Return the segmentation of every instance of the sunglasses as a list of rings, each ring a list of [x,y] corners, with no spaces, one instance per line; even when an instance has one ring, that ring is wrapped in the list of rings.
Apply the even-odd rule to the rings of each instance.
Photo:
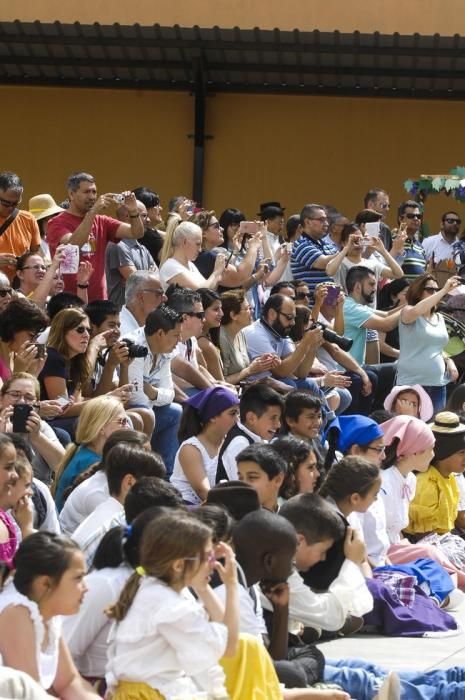
[[[416,219],[420,220],[423,218],[423,214],[407,213],[405,215],[406,218],[411,219],[409,220]]]
[[[447,223],[452,225],[453,224],[460,225],[461,223],[461,219],[450,218],[446,218],[443,220]]]
[[[82,335],[85,333],[91,334],[90,333],[90,327],[84,326],[85,325],[80,325],[75,328],[71,330],[73,330],[79,334]]]
[[[18,200],[14,202],[0,198],[0,204],[5,207],[10,208],[14,208],[19,204],[20,204],[22,200],[21,198]]]
[[[438,292],[439,290],[439,288],[427,287],[425,287],[423,291],[429,293],[427,294],[432,294]]]
[[[298,300],[311,297],[311,295],[308,291],[307,293],[302,292],[298,292],[296,295],[296,299]]]
[[[185,312],[184,316],[196,317],[201,320],[204,320],[205,318],[205,312]]]
[[[13,290],[12,288],[7,288],[5,289],[0,289],[0,297],[4,298],[5,297],[8,295],[12,296]]]

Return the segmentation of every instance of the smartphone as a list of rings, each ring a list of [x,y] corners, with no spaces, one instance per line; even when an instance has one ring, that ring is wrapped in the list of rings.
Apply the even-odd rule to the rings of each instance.
[[[379,238],[380,234],[380,223],[379,221],[377,222],[367,222],[365,225],[365,235],[370,237]]]
[[[63,396],[59,396],[55,399],[59,404],[62,408],[66,406],[70,403],[70,400],[68,396],[67,396],[61,395]]]
[[[12,428],[14,433],[27,433],[26,423],[33,409],[32,405],[26,404],[18,404],[13,407],[12,422]]]
[[[241,221],[239,231],[240,229],[240,233],[245,234],[255,234],[259,229],[259,224],[258,222],[250,221]]]
[[[340,286],[334,285],[326,285],[327,294],[324,300],[324,303],[330,306],[335,306],[339,297],[341,290]]]
[[[45,344],[39,343],[34,343],[34,344],[37,349],[36,359],[43,359],[45,356],[46,347]]]

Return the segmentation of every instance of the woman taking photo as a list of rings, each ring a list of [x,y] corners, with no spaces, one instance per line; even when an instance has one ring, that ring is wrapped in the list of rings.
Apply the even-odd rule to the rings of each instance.
[[[38,349],[34,342],[38,335],[48,326],[48,319],[44,312],[34,303],[27,299],[12,299],[0,314],[0,379],[4,380],[15,371],[25,371],[37,376],[42,369],[45,359],[38,356]]]
[[[86,570],[83,556],[78,546],[68,538],[47,532],[35,532],[21,543],[14,560],[15,571],[13,581],[7,585],[0,594],[0,652],[4,665],[27,673],[46,690],[50,690],[64,700],[95,700],[97,695],[78,673],[61,634],[61,615],[73,615],[78,611],[86,591],[84,577]]]
[[[457,380],[458,372],[452,359],[444,356],[443,351],[449,339],[443,316],[436,312],[436,307],[445,295],[462,283],[458,277],[449,278],[441,291],[434,276],[426,273],[415,279],[408,289],[406,297],[407,304],[401,313],[399,325],[400,348],[396,384],[407,386],[418,384],[430,395],[435,413],[443,409],[446,402],[446,385]]]
[[[226,259],[224,254],[219,253],[216,257],[213,271],[207,279],[200,273],[194,263],[202,249],[202,229],[195,223],[185,221],[180,223],[171,233],[167,231],[160,257],[160,279],[165,290],[171,284],[175,284],[192,289],[203,287],[214,289],[218,286],[224,272]]]

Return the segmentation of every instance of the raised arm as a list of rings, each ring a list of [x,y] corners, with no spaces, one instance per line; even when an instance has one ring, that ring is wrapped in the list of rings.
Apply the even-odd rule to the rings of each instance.
[[[423,315],[429,313],[441,301],[443,297],[450,293],[450,291],[461,284],[462,284],[462,280],[459,277],[455,276],[448,279],[442,289],[435,293],[420,301],[414,306],[407,305],[402,311],[402,322],[406,324],[410,324],[416,321],[416,319]]]

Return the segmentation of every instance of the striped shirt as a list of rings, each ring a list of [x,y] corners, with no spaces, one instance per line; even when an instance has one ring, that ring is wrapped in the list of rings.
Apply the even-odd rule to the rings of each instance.
[[[420,275],[425,273],[427,261],[423,246],[416,240],[407,239],[404,246],[405,255],[401,264],[404,275],[408,280],[413,280]]]
[[[312,293],[316,285],[325,282],[331,282],[334,280],[327,275],[324,269],[317,269],[313,267],[318,258],[322,256],[333,255],[338,252],[334,245],[325,239],[319,240],[312,239],[304,233],[298,240],[294,242],[291,257],[291,269],[294,280],[304,281],[308,286]]]

